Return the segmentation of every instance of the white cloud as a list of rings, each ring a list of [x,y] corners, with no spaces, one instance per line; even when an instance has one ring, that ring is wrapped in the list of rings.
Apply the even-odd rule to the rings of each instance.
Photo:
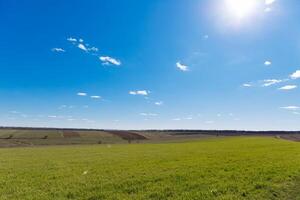
[[[207,121],[204,123],[209,124],[213,124],[215,122],[213,121]]]
[[[99,49],[95,47],[90,47],[92,48],[88,48],[88,51],[91,51],[98,52]]]
[[[87,96],[87,93],[82,92],[78,92],[77,95],[80,96]]]
[[[94,95],[89,97],[93,98],[91,99],[100,99],[102,97],[100,96]]]
[[[158,114],[152,113],[140,113],[140,115],[145,116],[152,116],[150,117],[158,116]]]
[[[297,71],[290,75],[291,79],[299,79],[300,77],[300,70],[297,70]]]
[[[139,90],[137,91],[129,91],[129,94],[134,95],[138,95],[147,96],[149,93],[149,91],[143,90]]]
[[[137,91],[135,92],[139,95],[142,95],[147,96],[149,92],[145,90],[141,90],[143,91]]]
[[[295,85],[285,85],[287,86],[280,87],[279,90],[292,90],[297,88],[297,86]]]
[[[138,94],[134,91],[129,91],[129,94],[133,95],[137,95]]]
[[[163,102],[161,101],[157,102],[155,102],[155,105],[159,106],[163,105]]]
[[[65,52],[65,50],[61,48],[52,48],[51,50],[54,52]]]
[[[283,80],[275,79],[267,79],[262,81],[264,82],[263,86],[266,87],[276,84],[283,82]]]
[[[265,0],[265,4],[268,5],[274,4],[273,3],[277,0]]]
[[[50,115],[50,116],[47,117],[49,118],[56,118],[58,117],[54,115]]]
[[[71,42],[75,45],[77,45],[78,48],[86,52],[98,52],[99,50],[98,48],[93,46],[91,47],[89,47],[89,44],[84,43],[84,40],[80,38],[81,39],[78,39],[70,37],[71,38],[66,39]],[[74,43],[77,43],[78,41],[78,45]]]
[[[300,108],[300,107],[296,106],[287,106],[283,107],[279,107],[282,109],[291,110],[295,111],[293,110],[299,110]]]
[[[121,62],[118,60],[114,58],[107,56],[100,56],[99,58],[103,63],[105,65],[111,65],[109,64],[117,65],[117,66],[121,65]]]
[[[177,62],[176,65],[177,68],[182,71],[188,71],[188,69],[189,71],[188,66],[184,65],[179,62]]]
[[[264,64],[265,66],[269,66],[273,63],[270,61],[265,61]]]
[[[246,83],[241,86],[245,87],[252,87],[252,84],[248,83]]]
[[[181,121],[181,119],[179,118],[175,118],[171,120],[175,121]]]
[[[75,38],[70,37],[66,39],[69,41],[72,42],[77,42],[77,39]]]
[[[78,48],[84,51],[88,51],[88,50],[85,46],[85,45],[80,43],[79,45],[78,43]]]

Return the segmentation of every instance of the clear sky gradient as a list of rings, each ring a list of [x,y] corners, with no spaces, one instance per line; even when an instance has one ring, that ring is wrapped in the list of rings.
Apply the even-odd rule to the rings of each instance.
[[[2,126],[24,126],[127,129],[236,129],[259,130],[300,130],[300,70],[300,40],[300,2],[296,0],[155,0],[148,1],[134,0],[103,0],[71,1],[51,0],[37,1],[1,0],[0,5],[0,18],[1,22],[0,35],[0,121]]]

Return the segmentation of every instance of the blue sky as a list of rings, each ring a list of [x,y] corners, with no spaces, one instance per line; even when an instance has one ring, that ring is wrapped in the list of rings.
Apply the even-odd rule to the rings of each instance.
[[[0,120],[2,126],[23,126],[93,128],[149,129],[178,128],[201,129],[300,130],[300,95],[298,86],[300,82],[300,9],[300,3],[295,0],[157,0],[146,1],[132,0],[46,1],[30,1],[2,0],[0,4],[1,31],[0,58]]]

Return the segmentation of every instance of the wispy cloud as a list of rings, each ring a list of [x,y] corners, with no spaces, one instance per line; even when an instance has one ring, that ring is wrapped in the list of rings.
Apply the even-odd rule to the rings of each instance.
[[[288,85],[278,88],[280,90],[292,90],[297,88],[297,85]]]
[[[80,96],[87,96],[87,93],[83,92],[78,92],[77,95]]]
[[[149,91],[145,90],[138,90],[136,91],[129,91],[129,94],[134,95],[138,95],[147,96],[149,93]]]
[[[89,50],[88,51],[98,52],[99,50],[99,49],[95,47],[91,47],[87,49]]]
[[[163,104],[163,102],[161,101],[153,103],[158,106],[164,105]]]
[[[296,70],[294,73],[290,74],[287,78],[281,79],[267,79],[254,82],[255,84],[250,83],[246,83],[241,86],[245,87],[249,87],[253,86],[260,85],[264,87],[266,87],[281,83],[288,82],[298,79],[300,79],[300,70]],[[283,90],[289,90],[297,88],[297,85],[287,85],[280,88],[278,89]]]
[[[66,39],[69,41],[73,43],[71,44],[77,45],[78,48],[86,52],[97,52],[100,50],[96,47],[88,47],[90,46],[89,44],[85,44],[83,39],[79,38],[81,39],[72,38],[74,37],[70,37]]]
[[[107,56],[100,56],[99,58],[103,63],[101,64],[106,65],[112,65],[110,64],[120,66],[121,64],[122,63],[118,60],[114,58]]]
[[[57,108],[62,109],[72,109],[76,107],[73,105],[62,105]],[[78,94],[77,93],[77,95],[78,95]]]
[[[114,65],[119,66],[122,64],[120,60],[114,58],[109,56],[103,56],[98,53],[99,49],[98,48],[87,43],[82,39],[78,39],[71,37],[70,37],[66,39],[73,44],[75,46],[81,50],[89,54],[90,55],[95,56],[100,59],[100,60],[102,63],[102,65]]]
[[[291,77],[289,78],[294,79],[299,79],[300,77],[300,70],[298,70],[289,76]]]
[[[292,110],[292,111],[299,110],[300,108],[299,106],[287,106],[283,107],[280,107],[281,109]]]
[[[175,121],[181,121],[181,119],[179,118],[175,118],[171,120]]]
[[[140,115],[145,116],[152,116],[150,117],[158,116],[158,114],[154,113],[140,113]]]
[[[177,68],[182,71],[188,71],[189,69],[190,68],[186,65],[182,64],[179,62],[177,62],[176,65]]]
[[[55,52],[59,52],[60,53],[65,52],[65,50],[61,48],[52,48],[51,51]]]
[[[75,38],[70,37],[66,39],[69,41],[72,42],[77,42],[77,39]]]
[[[102,97],[100,96],[94,95],[89,97],[93,98],[91,99],[100,99]]]
[[[245,83],[241,86],[246,87],[252,87],[252,84],[248,83]]]
[[[266,87],[276,84],[283,82],[283,80],[277,79],[265,79],[267,80],[263,80],[263,85],[262,86]]]

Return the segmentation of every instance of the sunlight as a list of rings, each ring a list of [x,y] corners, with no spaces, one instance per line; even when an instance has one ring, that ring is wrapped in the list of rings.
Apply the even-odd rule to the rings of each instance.
[[[258,5],[257,0],[225,0],[226,11],[235,18],[239,20],[251,16],[255,11]]]

